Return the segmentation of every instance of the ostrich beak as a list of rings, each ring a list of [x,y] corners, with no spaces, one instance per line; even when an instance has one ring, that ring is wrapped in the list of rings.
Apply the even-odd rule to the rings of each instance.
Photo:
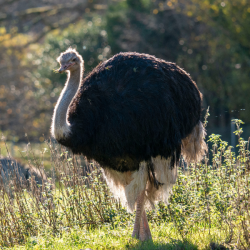
[[[63,67],[62,67],[56,71],[59,73],[63,73],[64,71]]]
[[[64,72],[71,67],[74,63],[71,63],[67,64],[61,65],[60,69],[58,69],[58,73],[63,73]]]

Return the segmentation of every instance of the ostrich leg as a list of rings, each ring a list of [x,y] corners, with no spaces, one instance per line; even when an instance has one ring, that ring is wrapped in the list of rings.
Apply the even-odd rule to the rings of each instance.
[[[134,227],[132,235],[132,237],[134,237],[141,240],[142,241],[144,241],[152,238],[148,223],[144,206],[145,202],[145,191],[144,191],[137,197],[136,206],[136,214]]]

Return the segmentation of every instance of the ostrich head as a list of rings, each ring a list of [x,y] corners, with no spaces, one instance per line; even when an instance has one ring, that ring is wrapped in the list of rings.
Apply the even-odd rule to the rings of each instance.
[[[84,60],[83,62],[82,56],[74,49],[70,48],[65,51],[66,52],[61,53],[57,60],[60,64],[61,67],[57,70],[60,73],[62,73],[68,70],[71,72],[76,71],[74,70],[79,70],[79,68],[83,67]]]

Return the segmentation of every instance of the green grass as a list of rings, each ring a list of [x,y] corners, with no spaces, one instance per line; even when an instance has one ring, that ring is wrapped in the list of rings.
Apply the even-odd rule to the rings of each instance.
[[[49,170],[51,167],[51,158],[48,144],[46,143],[16,143],[10,142],[0,141],[0,156],[4,157],[8,157],[10,156],[14,158],[20,162],[25,165],[30,163],[34,165],[36,165],[36,164],[33,159],[39,160],[40,163],[43,162],[43,165],[46,170]]]
[[[60,250],[77,249],[84,249],[88,248],[95,249],[139,249],[151,250],[158,249],[167,249],[165,250],[180,249],[192,250],[199,249],[209,249],[209,245],[211,241],[215,242],[219,242],[220,238],[219,231],[215,229],[212,230],[209,236],[208,230],[203,231],[202,227],[199,232],[193,233],[190,239],[183,240],[175,230],[173,225],[164,223],[157,225],[153,223],[150,226],[153,238],[153,241],[148,241],[143,243],[131,237],[132,231],[132,226],[112,228],[108,226],[104,226],[101,228],[93,230],[73,229],[68,230],[60,235],[56,236],[52,236],[51,234],[35,236],[37,237],[29,237],[25,246],[17,246],[12,249],[56,249]]]
[[[0,177],[0,243],[2,248],[23,249],[84,249],[88,247],[92,249],[210,249],[210,244],[222,245],[229,248],[244,249],[250,249],[250,163],[249,142],[240,137],[242,131],[240,127],[241,121],[235,120],[237,127],[235,134],[239,136],[238,155],[234,153],[228,143],[221,140],[219,135],[212,134],[208,140],[212,145],[211,154],[211,164],[206,156],[204,162],[194,165],[183,166],[178,167],[178,178],[168,204],[158,204],[155,210],[147,211],[147,215],[154,240],[142,243],[131,237],[134,214],[129,214],[113,197],[103,179],[99,167],[93,163],[87,163],[84,158],[74,157],[57,145],[48,144],[49,163],[51,167],[47,182],[38,188],[31,180],[26,189],[19,188],[15,177],[10,185],[4,185]],[[27,155],[28,159],[36,164],[37,168],[44,168],[43,160],[30,150]]]

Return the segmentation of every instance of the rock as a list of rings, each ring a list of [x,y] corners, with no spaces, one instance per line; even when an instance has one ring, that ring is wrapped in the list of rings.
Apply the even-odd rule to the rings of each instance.
[[[4,183],[5,187],[9,186],[13,186],[20,188],[27,188],[29,187],[31,178],[33,178],[33,179],[37,185],[42,185],[42,183],[47,181],[46,175],[45,174],[43,170],[40,170],[32,166],[30,167],[25,166],[20,163],[14,159],[12,158],[0,158],[0,174],[1,182]]]

